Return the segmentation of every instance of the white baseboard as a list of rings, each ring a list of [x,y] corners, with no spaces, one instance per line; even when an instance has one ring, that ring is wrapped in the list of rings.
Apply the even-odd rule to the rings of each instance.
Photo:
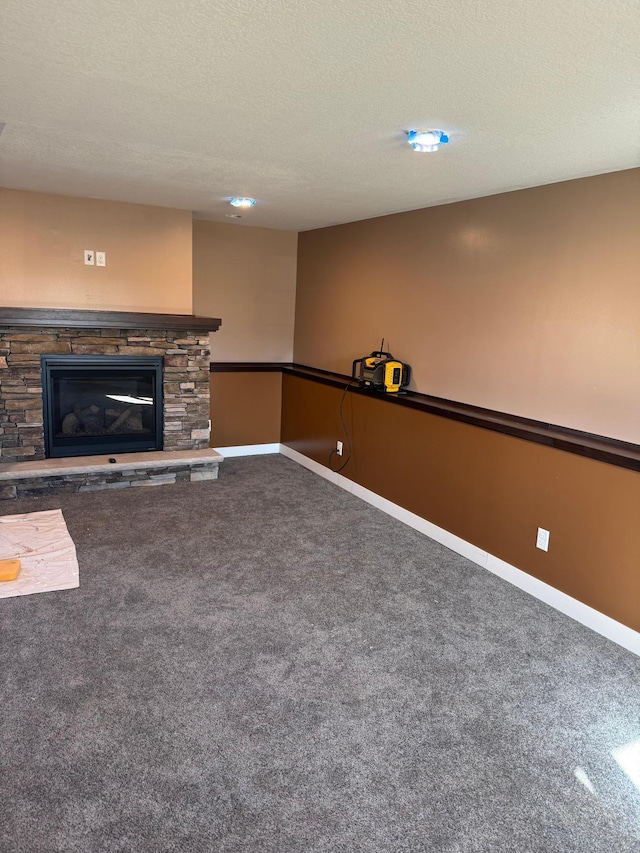
[[[215,450],[227,458],[236,457],[270,454],[275,454],[280,452],[281,446],[279,443],[267,443],[265,444],[232,446],[215,448]]]
[[[640,633],[635,631],[600,612],[447,531],[339,474],[335,473],[311,459],[285,445],[280,445],[280,453],[411,527],[489,571],[640,657]]]

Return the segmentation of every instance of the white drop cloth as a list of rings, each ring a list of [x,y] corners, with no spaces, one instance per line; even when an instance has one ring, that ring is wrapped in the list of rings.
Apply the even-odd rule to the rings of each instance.
[[[0,559],[20,558],[22,566],[19,574],[15,581],[0,582],[0,598],[79,587],[79,570],[75,546],[70,536],[61,509],[0,517]]]

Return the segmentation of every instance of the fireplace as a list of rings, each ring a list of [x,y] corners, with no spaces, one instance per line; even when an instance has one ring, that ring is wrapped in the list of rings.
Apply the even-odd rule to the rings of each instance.
[[[209,333],[219,327],[220,319],[177,315],[54,309],[0,308],[0,496],[2,500],[2,478],[5,467],[47,461],[61,463],[60,455],[112,457],[123,455],[123,450],[134,450],[131,441],[141,442],[140,456],[179,452],[185,454],[207,451],[209,444],[210,396],[209,391]],[[142,384],[110,386],[107,392],[93,389],[81,412],[96,406],[99,411],[83,414],[90,427],[82,429],[69,417],[63,430],[62,421],[71,413],[82,423],[72,407],[85,402],[84,391],[62,411],[53,401],[49,365],[67,369],[87,366],[114,369],[152,367],[155,377],[146,375]],[[121,403],[138,406],[114,429]],[[132,376],[116,375],[113,379],[130,381]],[[133,404],[130,400],[112,400],[111,396],[134,398]],[[47,444],[45,449],[45,396],[46,400]],[[70,447],[76,438],[84,449]],[[104,427],[100,409],[109,407],[110,412],[104,414]],[[110,401],[90,399],[96,394]],[[127,457],[134,460],[138,455],[130,452]],[[78,381],[87,375],[71,377]],[[126,433],[118,432],[126,424]]]
[[[63,309],[0,308],[0,500],[74,492],[154,486],[171,482],[216,480],[221,456],[209,447],[209,334],[220,326],[220,319],[179,315]]]
[[[48,458],[99,454],[136,452],[163,449],[162,356],[41,355],[45,453]]]

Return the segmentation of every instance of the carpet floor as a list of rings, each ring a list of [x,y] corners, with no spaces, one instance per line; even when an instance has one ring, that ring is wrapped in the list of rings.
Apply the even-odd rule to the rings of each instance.
[[[0,600],[0,849],[4,853],[99,853],[117,851],[248,853],[469,853],[473,851],[615,853],[640,849],[640,660],[462,558],[284,458],[275,456],[225,460],[219,481],[4,502],[1,514],[61,508],[79,553],[80,589]]]

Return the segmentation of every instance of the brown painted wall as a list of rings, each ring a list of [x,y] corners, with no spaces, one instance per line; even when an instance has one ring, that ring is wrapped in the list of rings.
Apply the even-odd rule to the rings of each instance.
[[[205,221],[193,221],[193,298],[194,312],[203,316],[223,317],[223,325],[212,341],[212,361],[287,362],[292,361],[295,304],[297,233]]]
[[[212,447],[222,447],[280,442],[282,383],[282,375],[278,372],[264,372],[250,373],[210,373],[212,428],[210,443]]]
[[[384,335],[395,355],[413,365],[415,389],[428,394],[640,443],[640,171],[636,169],[514,192],[302,233],[299,237],[298,278],[294,359],[301,364],[349,373],[352,360],[378,347]]]
[[[180,210],[14,190],[0,189],[0,305],[10,307],[45,307],[108,310],[122,310],[167,313],[192,313],[191,256],[191,212]],[[85,249],[107,252],[107,267],[84,266],[83,253]]]
[[[372,396],[346,395],[345,416],[353,437],[354,455],[342,473],[354,481],[636,630],[640,630],[640,527],[637,516],[640,505],[640,477],[638,473],[393,404]],[[338,416],[341,391],[312,381],[284,375],[283,384],[282,441],[325,466],[338,438],[343,438]],[[537,526],[550,530],[550,547],[547,554],[534,547]]]

